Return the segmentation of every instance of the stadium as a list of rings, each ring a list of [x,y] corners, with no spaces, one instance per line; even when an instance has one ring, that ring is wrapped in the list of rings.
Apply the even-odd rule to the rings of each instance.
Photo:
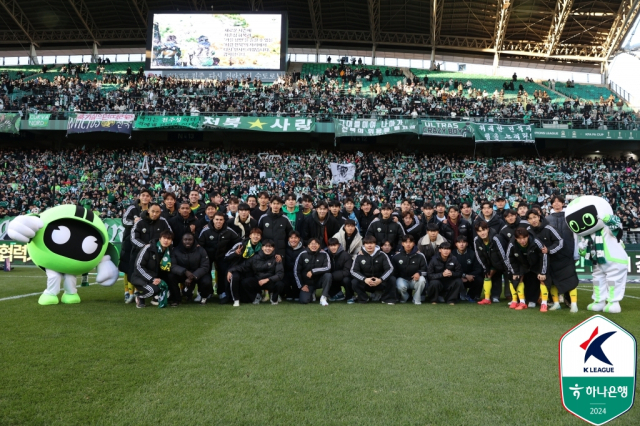
[[[640,0],[248,0],[0,0],[0,324],[4,331],[0,353],[0,425],[217,424],[577,425],[589,417],[569,408],[558,356],[560,338],[597,312],[634,335],[640,334],[640,87],[637,82]],[[640,425],[640,410],[632,408],[637,384],[619,395],[620,407],[611,425]],[[617,366],[616,345],[601,346]],[[610,404],[593,393],[593,404]]]

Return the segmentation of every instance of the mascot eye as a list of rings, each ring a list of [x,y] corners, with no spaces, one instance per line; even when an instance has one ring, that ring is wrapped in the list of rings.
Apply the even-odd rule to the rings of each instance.
[[[594,225],[596,223],[596,219],[594,217],[591,213],[587,213],[582,218],[585,225],[589,227]]]
[[[580,232],[580,227],[578,223],[574,220],[571,220],[569,224],[570,228],[576,233]]]
[[[96,238],[92,236],[89,236],[84,239],[82,243],[82,250],[87,254],[91,254],[95,252],[97,250],[98,246]]]
[[[63,245],[67,243],[71,237],[71,233],[69,228],[65,226],[60,226],[51,233],[51,238],[54,243],[58,245]]]

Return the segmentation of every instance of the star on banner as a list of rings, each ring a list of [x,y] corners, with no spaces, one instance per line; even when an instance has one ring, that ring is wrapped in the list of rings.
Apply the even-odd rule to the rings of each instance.
[[[253,122],[249,122],[249,124],[251,124],[250,128],[257,127],[259,127],[261,130],[263,125],[268,124],[265,122],[261,122],[258,117],[258,119],[257,120]]]

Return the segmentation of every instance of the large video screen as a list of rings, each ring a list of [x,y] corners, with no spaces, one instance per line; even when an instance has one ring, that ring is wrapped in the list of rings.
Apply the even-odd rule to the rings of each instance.
[[[285,65],[286,43],[286,14],[251,13],[151,13],[149,33],[147,45],[147,70],[197,69],[202,70],[283,70]]]

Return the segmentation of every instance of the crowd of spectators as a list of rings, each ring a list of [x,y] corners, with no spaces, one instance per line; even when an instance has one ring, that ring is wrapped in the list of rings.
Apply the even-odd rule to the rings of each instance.
[[[2,149],[0,153],[0,217],[13,216],[68,203],[78,203],[98,211],[104,218],[119,218],[142,188],[152,189],[156,201],[161,202],[163,192],[175,192],[180,200],[187,200],[191,189],[198,188],[205,203],[218,193],[226,200],[233,195],[243,200],[262,191],[275,195],[294,193],[298,198],[308,194],[316,201],[321,199],[342,201],[350,196],[357,204],[366,197],[375,204],[390,203],[397,205],[405,198],[412,199],[417,209],[427,202],[443,201],[447,205],[458,205],[465,201],[473,204],[474,211],[479,211],[481,199],[494,200],[502,195],[512,207],[521,201],[540,204],[544,213],[550,211],[549,198],[554,193],[564,194],[569,202],[574,196],[594,194],[606,198],[621,219],[626,230],[640,229],[640,163],[630,159],[589,159],[567,158],[515,159],[471,158],[457,156],[375,152],[359,153],[319,151],[295,152],[261,152],[210,150],[170,150],[145,152],[132,150],[95,150],[88,152],[77,150],[47,151]],[[340,163],[355,163],[356,169],[355,178],[347,183],[332,184],[331,162]]]
[[[172,77],[146,76],[142,73],[106,74],[99,78],[85,78],[86,66],[63,66],[65,73],[49,73],[26,77],[22,74],[15,79],[3,74],[0,83],[0,110],[20,112],[25,117],[31,113],[50,113],[53,119],[66,119],[68,112],[132,112],[139,114],[185,115],[234,114],[248,116],[276,115],[281,116],[315,117],[320,121],[329,121],[333,118],[379,117],[404,118],[433,117],[437,119],[532,123],[536,125],[564,123],[577,128],[635,129],[635,115],[614,102],[593,103],[568,98],[553,102],[543,88],[528,94],[521,84],[510,93],[496,87],[493,93],[474,87],[473,82],[438,79],[437,74],[420,78],[389,78],[378,69],[353,65],[329,66],[324,73],[317,75],[294,73],[278,78],[272,85],[255,78],[190,80]]]

